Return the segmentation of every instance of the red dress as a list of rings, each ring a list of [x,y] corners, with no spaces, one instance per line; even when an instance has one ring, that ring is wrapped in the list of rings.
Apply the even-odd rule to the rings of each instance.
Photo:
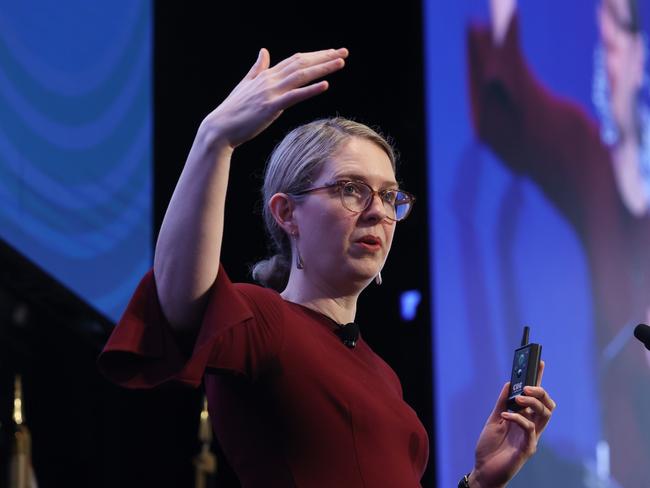
[[[196,386],[204,380],[213,426],[222,448],[244,487],[418,487],[428,459],[428,440],[426,432],[414,411],[404,402],[400,383],[394,371],[360,338],[355,349],[347,348],[333,332],[335,326],[329,318],[300,305],[285,301],[277,292],[251,284],[232,284],[222,267],[211,293],[202,324],[189,354],[184,353],[161,312],[152,271],[144,277],[99,359],[99,366],[109,379],[121,385],[134,388],[149,388],[170,380]]]

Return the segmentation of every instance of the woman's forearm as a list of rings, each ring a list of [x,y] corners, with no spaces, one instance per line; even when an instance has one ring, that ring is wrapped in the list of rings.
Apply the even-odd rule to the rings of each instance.
[[[160,303],[166,317],[174,329],[185,330],[193,326],[200,318],[208,291],[217,277],[223,233],[224,212],[231,156],[234,149],[218,137],[217,130],[203,124],[198,132],[164,217],[156,246],[154,258],[154,272]]]

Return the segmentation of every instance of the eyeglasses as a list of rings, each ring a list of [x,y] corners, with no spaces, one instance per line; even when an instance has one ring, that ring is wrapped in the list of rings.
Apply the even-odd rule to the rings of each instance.
[[[292,193],[295,197],[327,189],[334,189],[339,193],[343,207],[355,213],[360,213],[366,210],[370,206],[375,195],[378,195],[383,205],[386,212],[386,218],[393,221],[400,221],[405,219],[409,214],[416,198],[411,194],[399,189],[394,189],[390,188],[381,190],[375,190],[365,182],[349,180],[340,180],[330,184],[319,187],[304,190]]]

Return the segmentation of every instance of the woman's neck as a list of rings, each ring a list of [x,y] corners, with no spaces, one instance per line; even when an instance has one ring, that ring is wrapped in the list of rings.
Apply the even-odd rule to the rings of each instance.
[[[303,271],[299,271],[291,273],[287,286],[281,295],[284,300],[302,305],[327,316],[338,323],[343,324],[353,322],[355,318],[357,301],[359,293],[346,292],[342,292],[325,283],[315,283],[311,281],[305,276]]]

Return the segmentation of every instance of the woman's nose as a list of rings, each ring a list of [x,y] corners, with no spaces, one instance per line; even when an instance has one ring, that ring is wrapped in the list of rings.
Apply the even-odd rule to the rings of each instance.
[[[365,210],[364,211],[364,215],[367,217],[371,217],[380,220],[384,219],[387,215],[387,210],[380,195],[376,193],[370,196],[370,200]]]

